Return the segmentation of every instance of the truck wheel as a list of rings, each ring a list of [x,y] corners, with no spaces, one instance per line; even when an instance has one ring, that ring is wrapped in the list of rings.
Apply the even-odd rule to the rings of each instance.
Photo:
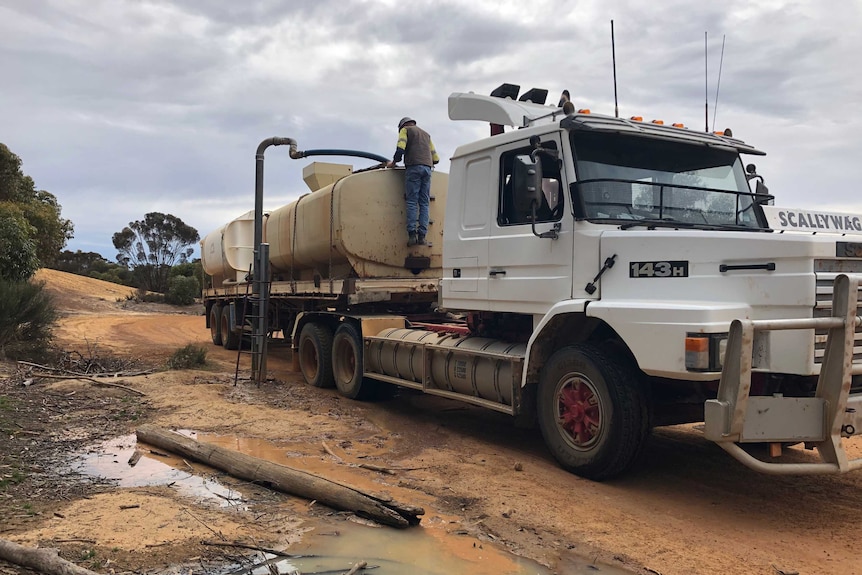
[[[373,381],[364,379],[363,346],[361,337],[357,329],[351,323],[342,323],[337,330],[333,339],[332,358],[332,367],[335,385],[341,395],[353,399],[367,399],[374,395],[375,387]]]
[[[218,346],[222,345],[222,335],[220,322],[221,320],[221,310],[222,308],[220,304],[215,304],[211,307],[209,319],[212,343]]]
[[[241,334],[235,332],[231,329],[230,318],[230,305],[225,305],[221,311],[221,323],[220,321],[222,342],[223,347],[228,350],[235,350],[239,349]]]
[[[538,420],[546,444],[561,466],[573,473],[594,480],[608,479],[625,471],[636,461],[649,433],[649,407],[633,368],[616,360],[592,345],[576,345],[559,350],[551,356],[541,373],[538,394]]]
[[[313,322],[309,322],[302,328],[299,339],[298,351],[300,368],[306,382],[316,387],[328,388],[334,386],[332,370],[332,333],[326,326]]]

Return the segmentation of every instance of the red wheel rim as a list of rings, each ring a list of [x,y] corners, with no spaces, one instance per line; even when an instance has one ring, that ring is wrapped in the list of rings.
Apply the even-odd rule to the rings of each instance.
[[[561,380],[557,387],[556,399],[557,409],[557,424],[566,439],[575,449],[584,450],[591,448],[598,440],[602,432],[603,412],[598,394],[593,384],[586,378],[580,375]]]

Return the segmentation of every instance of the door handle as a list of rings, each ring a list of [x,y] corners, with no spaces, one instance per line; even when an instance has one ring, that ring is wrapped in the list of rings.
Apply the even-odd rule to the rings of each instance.
[[[501,275],[505,275],[507,271],[500,269],[491,269],[489,273],[489,275],[494,276]]]

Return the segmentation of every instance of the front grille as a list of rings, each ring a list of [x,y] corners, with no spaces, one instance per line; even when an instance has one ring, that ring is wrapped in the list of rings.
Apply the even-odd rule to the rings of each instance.
[[[842,273],[862,274],[862,260],[815,260],[816,286],[816,302],[812,317],[830,317],[832,310],[832,298],[834,281],[837,276]],[[826,330],[815,330],[815,341],[814,360],[815,364],[821,364],[825,351],[827,334]],[[862,361],[862,327],[856,327],[853,359],[854,363]],[[857,304],[857,315],[862,315],[862,306]],[[859,301],[862,305],[862,287],[860,286]]]

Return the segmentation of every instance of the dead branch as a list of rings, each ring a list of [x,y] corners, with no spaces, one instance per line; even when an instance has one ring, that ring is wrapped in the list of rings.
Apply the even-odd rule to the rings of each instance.
[[[132,455],[127,462],[130,467],[134,467],[138,462],[141,458],[143,454],[141,451],[136,449]]]
[[[32,377],[37,378],[53,379],[62,380],[83,380],[88,381],[97,386],[104,387],[113,387],[122,389],[131,392],[140,396],[146,396],[145,393],[130,387],[118,383],[99,381],[91,376],[85,375],[61,374],[52,374],[34,373]]]
[[[0,539],[0,559],[16,565],[32,569],[47,575],[98,575],[93,571],[86,569],[59,557],[57,549],[45,549],[26,547],[4,539]]]
[[[150,425],[143,425],[137,429],[138,440],[154,445],[225,471],[238,478],[269,485],[278,490],[320,502],[336,509],[348,510],[381,523],[402,528],[418,524],[425,511],[420,507],[387,501],[349,485],[329,480],[323,477],[210,444],[202,443],[182,435]]]
[[[357,465],[358,467],[378,472],[390,475],[395,475],[395,471],[391,469],[384,467],[365,463],[361,463]]]
[[[285,552],[259,546],[246,544],[237,541],[231,542],[222,542],[202,540],[200,545],[210,546],[239,548],[259,551],[282,557],[292,558],[297,556]]]
[[[367,562],[365,561],[361,561],[357,563],[353,565],[353,566],[350,570],[345,573],[345,575],[355,575],[358,571],[363,569],[367,566]]]
[[[325,451],[340,462],[343,462],[343,459],[332,451],[332,450],[327,444],[325,441],[322,441],[322,446]]]

